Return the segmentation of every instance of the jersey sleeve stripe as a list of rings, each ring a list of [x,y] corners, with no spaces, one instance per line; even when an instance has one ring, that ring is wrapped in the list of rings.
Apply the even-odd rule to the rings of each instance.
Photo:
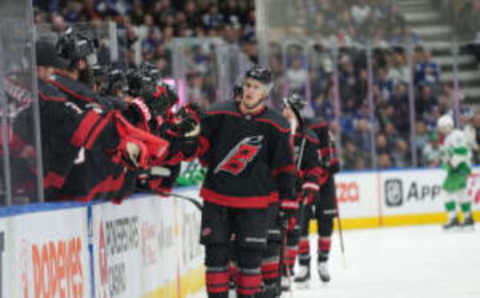
[[[295,167],[296,166],[292,164],[290,165],[289,165],[277,168],[272,171],[272,175],[275,177],[279,175],[280,174],[284,173],[289,174],[294,174],[296,170]]]
[[[100,118],[100,115],[93,111],[91,111],[87,113],[87,114],[82,120],[80,124],[76,130],[73,136],[70,141],[70,142],[73,146],[80,147],[83,145],[89,134],[92,129]]]
[[[260,122],[264,122],[272,125],[277,128],[280,132],[285,133],[290,133],[290,128],[283,128],[278,124],[271,120],[262,118],[256,118],[255,120]]]

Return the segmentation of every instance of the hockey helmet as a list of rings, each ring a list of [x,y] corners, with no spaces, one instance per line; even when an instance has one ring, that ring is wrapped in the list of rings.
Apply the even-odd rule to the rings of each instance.
[[[245,73],[245,78],[251,78],[259,81],[268,86],[272,83],[272,75],[270,70],[264,67],[259,65],[255,65]]]
[[[92,66],[93,65],[97,64],[97,57],[96,50],[98,46],[98,42],[91,32],[87,31],[74,30],[72,27],[68,27],[65,31],[60,37],[58,41],[56,46],[58,55],[69,62],[71,67],[76,64],[79,60],[85,58],[88,65]]]
[[[443,130],[448,129],[446,130],[450,130],[453,129],[454,125],[454,123],[453,119],[450,114],[445,114],[438,119],[437,124],[438,129]]]
[[[305,107],[306,103],[305,99],[299,94],[295,92],[291,92],[287,95],[288,96],[283,98],[283,102],[285,106],[287,106],[296,111],[299,112]]]

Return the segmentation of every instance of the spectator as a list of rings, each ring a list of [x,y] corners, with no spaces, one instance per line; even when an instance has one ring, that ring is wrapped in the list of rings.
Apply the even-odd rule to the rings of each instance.
[[[351,8],[351,14],[353,19],[357,26],[360,26],[366,22],[369,17],[371,13],[371,7],[368,5],[366,0],[358,0],[358,4],[354,4]]]
[[[395,84],[393,85],[397,85],[398,83],[409,84],[410,76],[410,70],[407,64],[406,57],[405,53],[401,50],[398,49],[393,52],[391,66],[388,71],[387,78]]]
[[[385,68],[379,68],[378,71],[377,75],[377,79],[375,83],[378,87],[380,92],[383,99],[383,100],[388,101],[393,91],[393,81],[389,80],[387,77],[387,72]]]
[[[423,148],[422,155],[421,165],[429,167],[437,167],[441,165],[441,155],[440,144],[438,139],[438,135],[435,133],[431,133],[429,136],[429,143]]]
[[[157,46],[161,45],[162,41],[161,30],[155,27],[150,27],[149,32],[146,38],[144,39],[142,47],[143,51],[153,51],[155,50]]]
[[[410,160],[410,155],[408,143],[405,140],[401,139],[397,139],[393,148],[394,148],[391,154],[393,162],[394,167],[408,167],[411,165]]]
[[[378,156],[377,164],[377,168],[381,169],[385,169],[393,167],[392,160],[389,154],[385,153],[383,153]]]
[[[224,15],[221,13],[219,11],[218,5],[214,4],[211,4],[209,8],[207,13],[203,15],[202,19],[204,26],[212,28],[213,27],[217,27],[223,24],[224,20]]]
[[[390,150],[388,144],[387,138],[385,134],[381,132],[377,134],[376,139],[376,148],[377,156],[381,155],[382,154],[386,154],[390,155]]]
[[[396,85],[394,94],[391,97],[390,102],[393,110],[392,121],[402,137],[406,137],[410,132],[410,104],[406,84],[400,83]]]
[[[416,125],[415,144],[415,148],[420,151],[428,144],[430,140],[430,136],[427,133],[426,127],[424,122],[420,120],[421,121],[417,121]]]
[[[303,64],[300,58],[299,57],[295,57],[292,63],[292,67],[288,70],[286,74],[287,80],[292,91],[293,90],[297,91],[303,94],[304,90],[303,89],[308,76],[307,70],[303,68]]]
[[[425,84],[420,88],[420,93],[415,102],[416,106],[416,111],[421,118],[426,112],[430,112],[434,106],[435,106],[439,103],[432,93],[430,85]]]
[[[185,5],[185,9],[184,11],[186,19],[186,21],[188,25],[194,28],[198,26],[201,26],[202,22],[201,17],[197,8],[197,5],[195,1],[189,0]]]
[[[339,83],[341,87],[340,90],[340,94],[342,98],[353,97],[354,95],[354,90],[357,83],[357,77],[354,72],[354,68],[352,60],[349,55],[343,54],[340,59],[340,68]],[[352,106],[355,106],[355,103],[352,103]]]
[[[347,140],[343,145],[344,150],[343,151],[343,155],[342,159],[343,163],[343,167],[346,169],[354,169],[359,170],[364,169],[366,168],[365,161],[366,160],[368,160],[368,156],[363,152],[359,151],[357,147],[355,145],[351,140]]]
[[[417,64],[415,70],[415,84],[425,84],[436,85],[439,81],[440,69],[437,63],[431,61],[431,51],[427,50],[423,50],[422,54],[421,59]]]
[[[353,140],[356,145],[360,151],[366,153],[364,154],[368,154],[373,151],[372,150],[372,146],[371,139],[372,130],[370,126],[368,121],[365,119],[359,119],[354,122],[355,133],[353,135]]]

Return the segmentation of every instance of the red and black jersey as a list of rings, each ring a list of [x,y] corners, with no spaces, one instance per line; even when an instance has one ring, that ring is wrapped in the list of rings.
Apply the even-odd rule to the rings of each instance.
[[[295,159],[297,165],[303,141],[305,143],[303,146],[303,152],[301,158],[300,170],[298,173],[298,178],[301,183],[301,189],[311,189],[315,191],[319,191],[318,181],[320,180],[324,170],[318,157],[319,140],[313,131],[307,128],[304,133],[297,131],[294,135]],[[297,191],[301,191],[298,188]]]
[[[78,105],[79,107],[84,108],[99,106],[105,109],[112,109],[116,107],[114,98],[109,98],[103,97],[99,95],[93,90],[85,84],[79,81],[77,81],[69,77],[64,72],[57,70],[52,78],[49,82],[56,87],[67,96],[68,100]]]
[[[320,158],[324,168],[328,170],[328,175],[333,175],[339,171],[340,169],[339,161],[337,157],[337,151],[336,146],[327,121],[322,118],[307,118],[305,121],[305,126],[314,131],[319,141]],[[325,178],[321,180],[322,184],[325,182],[328,177],[323,177]]]
[[[94,138],[96,125],[101,122],[102,116],[93,110],[84,111],[76,104],[68,101],[64,94],[55,87],[39,79],[38,87],[42,142],[43,180],[45,195],[46,200],[53,200],[64,187],[68,177],[73,169],[75,163],[82,155],[82,147],[91,142]],[[23,142],[28,144],[34,140],[33,136],[29,135],[23,135],[20,130],[13,129],[17,131],[17,138],[23,139]],[[17,121],[21,123],[26,121],[22,120],[23,117],[32,118],[30,108],[18,115]]]
[[[64,76],[56,75],[55,79],[48,82],[54,87],[56,87],[62,92],[62,96],[67,99],[66,105],[74,105],[78,107],[80,116],[85,118],[80,125],[78,125],[72,133],[72,142],[77,146],[81,148],[77,156],[73,161],[73,165],[71,170],[66,178],[62,189],[56,195],[52,197],[55,200],[66,200],[89,201],[95,198],[108,198],[121,190],[124,184],[126,171],[123,165],[112,161],[107,152],[115,150],[120,143],[121,140],[113,120],[114,115],[114,111],[105,112],[94,107],[89,109],[88,103],[97,103],[95,98],[96,94],[84,84],[73,80]],[[89,138],[82,142],[83,137]],[[85,116],[87,115],[95,115],[95,117]]]
[[[290,140],[290,130],[288,122],[278,113],[266,107],[256,114],[243,114],[236,102],[225,102],[214,106],[207,112],[201,123],[202,132],[199,141],[197,154],[208,170],[201,192],[203,200],[224,206],[238,208],[265,208],[270,204],[278,200],[295,200],[295,168]]]

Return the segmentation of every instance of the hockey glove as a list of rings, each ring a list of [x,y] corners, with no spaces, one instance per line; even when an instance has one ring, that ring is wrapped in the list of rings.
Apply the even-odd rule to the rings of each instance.
[[[334,158],[329,161],[328,168],[330,174],[333,175],[339,172],[340,170],[340,166],[339,162],[337,158]]]
[[[141,168],[147,168],[153,163],[157,164],[161,161],[164,160],[167,155],[169,147],[169,143],[165,140],[144,131],[140,129],[136,128],[123,118],[119,112],[116,112],[115,117],[117,131],[122,141],[117,149],[122,156],[128,156],[128,158],[137,157],[137,166]],[[131,145],[127,146],[128,142],[134,143],[139,147],[140,153],[136,152],[135,146]]]
[[[190,103],[180,109],[176,116],[177,120],[177,129],[179,134],[184,136],[188,138],[197,137],[200,133],[200,119],[202,115],[202,112],[199,106],[193,103]]]
[[[320,191],[319,190],[319,186],[316,184],[312,182],[307,182],[303,184],[302,187],[301,199],[305,205],[309,205],[314,201],[316,192]]]
[[[282,200],[280,204],[280,208],[278,216],[279,221],[281,226],[286,229],[292,224],[292,221],[295,221],[295,217],[297,213],[299,207],[299,203],[297,201],[289,200]],[[295,223],[296,222],[293,222],[293,227]]]

